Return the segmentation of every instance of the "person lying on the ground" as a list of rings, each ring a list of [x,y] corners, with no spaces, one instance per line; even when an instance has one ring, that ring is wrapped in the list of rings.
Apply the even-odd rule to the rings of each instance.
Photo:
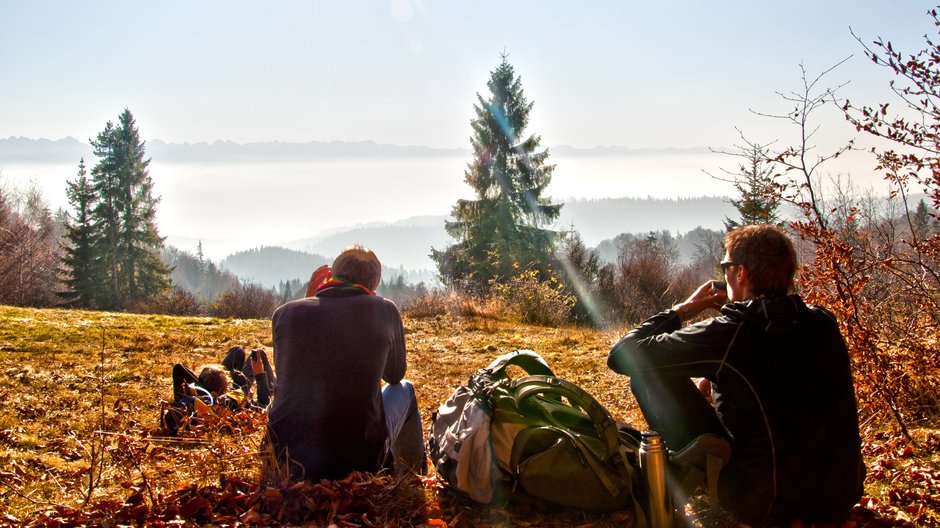
[[[173,388],[173,403],[161,411],[161,426],[169,433],[176,434],[184,423],[192,423],[211,414],[217,408],[224,408],[233,411],[245,409],[264,410],[271,401],[271,391],[269,381],[273,376],[264,350],[256,349],[246,358],[242,347],[233,347],[226,356],[222,364],[208,364],[201,367],[198,376],[186,366],[178,363],[174,365],[172,370]],[[251,385],[257,385],[257,399],[252,399]],[[250,372],[252,377],[245,376],[243,370]]]

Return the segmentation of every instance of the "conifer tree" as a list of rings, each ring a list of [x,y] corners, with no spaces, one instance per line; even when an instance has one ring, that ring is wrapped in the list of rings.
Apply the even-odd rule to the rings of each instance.
[[[116,160],[116,132],[112,122],[108,121],[104,130],[97,135],[97,139],[91,142],[94,154],[99,160],[92,169],[92,186],[96,199],[92,212],[94,228],[97,233],[94,252],[102,267],[101,282],[95,295],[97,308],[117,308],[121,306],[118,268],[119,212],[118,198],[119,188]]]
[[[89,221],[70,226],[68,236],[70,241],[81,236],[77,230],[86,228],[90,233],[89,239],[94,266],[90,267],[94,285],[83,279],[81,285],[68,283],[74,296],[99,308],[121,309],[130,303],[150,298],[169,287],[169,270],[159,258],[164,239],[159,236],[155,222],[157,199],[152,196],[153,185],[148,169],[150,161],[145,155],[145,148],[131,112],[125,108],[116,126],[110,120],[92,143],[95,156],[99,159],[91,171],[91,181],[87,184],[82,184],[84,169],[82,163],[78,180],[69,186],[82,195],[86,187],[90,189],[91,199],[87,204]],[[78,213],[79,200],[77,196],[71,203]]]
[[[201,240],[201,238],[197,244],[196,258],[198,262],[200,269],[204,272],[206,265],[206,261]]]
[[[578,324],[598,325],[602,322],[601,293],[597,289],[600,276],[601,264],[600,258],[597,252],[587,247],[572,223],[570,230],[559,233],[559,241],[557,251],[558,267],[566,287],[566,293],[575,297],[576,301],[572,308],[571,317]]]
[[[732,181],[740,198],[730,200],[731,204],[737,209],[740,217],[737,221],[726,217],[724,222],[726,230],[730,231],[742,225],[771,224],[777,224],[781,221],[777,212],[780,202],[779,191],[773,181],[773,166],[767,161],[769,157],[765,146],[748,142],[746,146],[739,147],[740,153],[733,154],[744,159]]]
[[[98,268],[98,261],[95,257],[95,228],[93,224],[92,209],[95,198],[94,192],[88,177],[83,157],[79,163],[76,181],[67,183],[67,198],[75,214],[73,218],[68,218],[66,222],[65,245],[63,262],[65,266],[63,282],[68,290],[61,295],[66,301],[84,307],[91,307],[95,305],[95,296],[103,277]]]
[[[930,219],[934,216],[931,212],[924,199],[921,199],[918,204],[911,218],[911,228],[914,236],[917,240],[922,241],[926,240],[931,233],[933,227]]]
[[[521,81],[503,53],[501,62],[491,74],[488,84],[490,95],[486,98],[478,94],[474,108],[476,116],[471,122],[473,157],[465,172],[465,181],[474,189],[476,200],[458,200],[451,213],[455,220],[446,222],[445,228],[458,242],[442,251],[432,249],[432,257],[436,262],[442,279],[446,284],[482,287],[492,280],[508,280],[516,267],[544,269],[550,264],[555,233],[544,228],[558,217],[562,204],[553,204],[542,195],[550,182],[554,166],[547,163],[548,150],[539,150],[541,137],[536,135],[524,136],[533,104],[524,95]]]
[[[123,301],[147,299],[167,288],[169,271],[160,259],[160,250],[163,244],[163,238],[159,236],[156,226],[156,206],[159,199],[152,196],[153,184],[149,174],[150,159],[145,157],[144,143],[140,140],[138,128],[130,111],[126,108],[120,116],[117,131],[117,162],[119,178],[120,234],[120,247],[118,253],[121,257],[119,282]]]

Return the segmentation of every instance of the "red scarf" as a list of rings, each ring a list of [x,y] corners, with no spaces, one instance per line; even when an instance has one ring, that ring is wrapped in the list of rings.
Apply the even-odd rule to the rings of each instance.
[[[374,291],[365,286],[351,281],[341,276],[334,275],[328,280],[319,286],[317,288],[316,293],[318,294],[322,291],[331,288],[338,288],[349,291],[360,291],[369,295],[376,295]]]

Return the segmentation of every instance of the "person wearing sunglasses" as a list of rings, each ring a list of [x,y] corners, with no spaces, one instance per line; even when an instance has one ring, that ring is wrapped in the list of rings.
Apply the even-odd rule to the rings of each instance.
[[[684,504],[696,484],[706,481],[712,498],[740,522],[752,526],[787,526],[794,522],[835,524],[846,518],[862,494],[865,469],[861,456],[857,408],[848,351],[834,315],[824,308],[806,304],[792,289],[798,262],[792,242],[780,228],[770,225],[749,225],[734,230],[725,237],[726,252],[720,266],[725,289],[719,281],[706,281],[686,301],[655,315],[622,337],[611,350],[606,361],[613,371],[630,376],[631,389],[651,429],[659,431],[669,452],[676,505]],[[704,378],[713,395],[713,402],[700,391],[691,378]],[[720,312],[712,318],[701,317],[708,310]]]

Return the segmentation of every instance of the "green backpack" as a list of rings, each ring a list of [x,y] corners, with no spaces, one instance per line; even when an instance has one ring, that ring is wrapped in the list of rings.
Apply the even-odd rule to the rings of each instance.
[[[630,508],[642,517],[633,493],[640,490],[637,457],[640,436],[635,431],[619,427],[606,409],[584,390],[553,374],[543,359],[535,352],[520,350],[499,357],[486,368],[473,375],[466,386],[461,387],[433,414],[429,442],[429,452],[436,469],[451,488],[479,502],[488,503],[505,499],[511,490],[520,488],[530,495],[566,506],[603,511]],[[511,365],[519,366],[529,375],[513,379],[505,371]]]

